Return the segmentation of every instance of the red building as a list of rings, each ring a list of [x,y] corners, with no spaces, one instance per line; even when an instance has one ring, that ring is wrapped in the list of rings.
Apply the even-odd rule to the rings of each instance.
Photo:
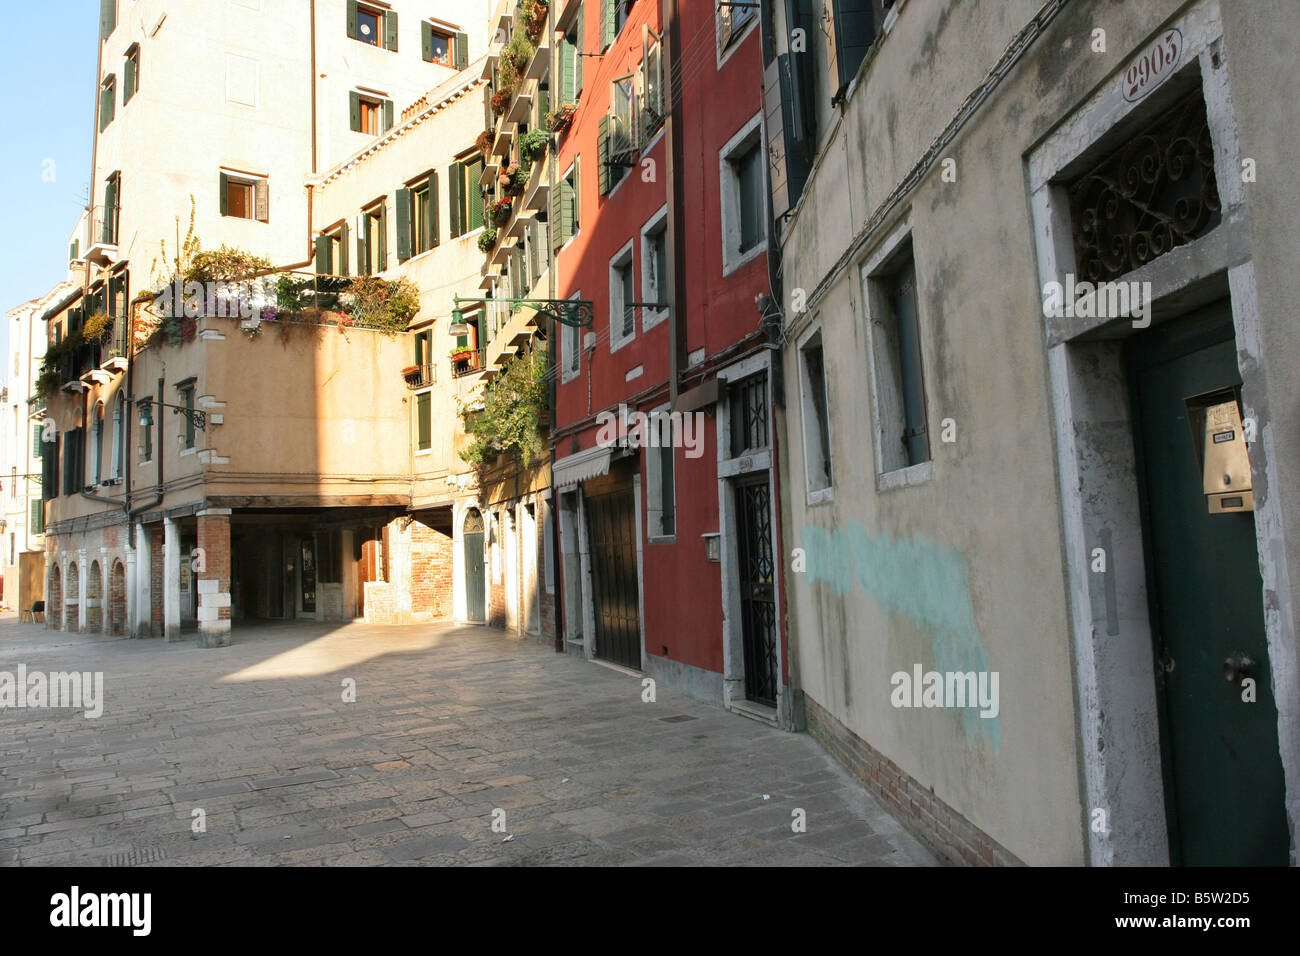
[[[593,301],[594,318],[590,329],[563,328],[558,347],[553,482],[559,505],[565,646],[569,651],[639,671],[677,689],[789,726],[795,722],[786,666],[781,603],[770,349],[758,302],[770,287],[767,265],[768,219],[758,7],[666,0],[570,0],[559,13],[552,76],[554,103],[577,106],[559,138],[550,214],[559,296]]]

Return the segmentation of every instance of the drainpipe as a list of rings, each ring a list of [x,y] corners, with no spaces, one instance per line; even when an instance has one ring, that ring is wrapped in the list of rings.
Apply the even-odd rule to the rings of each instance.
[[[672,243],[672,253],[668,258],[667,288],[670,317],[669,389],[670,409],[675,407],[679,393],[685,337],[685,294],[684,290],[685,244],[684,225],[678,212],[685,208],[684,186],[677,172],[678,166],[684,162],[679,126],[682,118],[681,93],[683,75],[675,70],[677,53],[680,48],[681,34],[678,12],[678,0],[667,0],[666,61],[669,65],[672,103],[665,130],[666,186],[667,197],[666,232]]]
[[[770,368],[770,374],[773,402],[777,408],[785,408],[784,371],[781,350],[781,337],[784,315],[782,306],[784,301],[781,268],[781,251],[777,241],[775,219],[773,215],[771,168],[770,163],[765,165],[765,180],[768,200],[767,205],[766,230],[767,250],[766,257],[769,285],[769,295],[764,302],[761,295],[758,303],[761,314],[760,325],[768,337],[768,348],[774,353]],[[762,42],[762,53],[765,67],[772,57],[774,24],[771,0],[764,0],[760,5],[760,31]],[[767,126],[764,118],[763,131],[766,139]]]

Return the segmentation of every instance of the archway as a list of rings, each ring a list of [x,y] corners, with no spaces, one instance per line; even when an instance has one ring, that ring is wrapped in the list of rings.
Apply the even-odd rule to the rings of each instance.
[[[463,523],[463,550],[466,605],[466,619],[472,622],[484,622],[486,618],[486,584],[484,554],[484,522],[482,514],[477,508],[469,508]]]
[[[101,566],[99,560],[93,560],[89,570],[86,591],[87,604],[86,615],[86,629],[92,633],[99,633],[103,631],[104,616],[103,599],[103,583]]]
[[[80,610],[79,606],[80,592],[79,569],[76,562],[68,562],[66,574],[65,625],[63,630],[74,631],[79,631],[81,627]]]
[[[127,595],[125,577],[125,570],[122,562],[118,559],[113,565],[110,575],[109,596],[109,618],[110,632],[115,635],[125,634],[126,630],[127,604]]]
[[[46,605],[45,622],[48,629],[61,630],[63,625],[63,602],[62,567],[56,562],[52,562],[49,571],[46,590]]]

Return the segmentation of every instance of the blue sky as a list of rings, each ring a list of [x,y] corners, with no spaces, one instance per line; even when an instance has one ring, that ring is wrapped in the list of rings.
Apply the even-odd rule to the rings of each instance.
[[[7,123],[0,155],[0,202],[4,227],[0,231],[0,309],[7,310],[45,292],[66,275],[69,236],[86,201],[92,144],[99,4],[96,0],[46,0],[29,4],[5,3],[6,51],[0,62],[0,80]],[[0,345],[8,355],[7,323],[0,322]]]

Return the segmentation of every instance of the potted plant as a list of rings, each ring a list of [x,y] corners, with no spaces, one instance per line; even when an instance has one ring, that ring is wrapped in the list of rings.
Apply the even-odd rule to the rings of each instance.
[[[548,115],[548,126],[552,132],[559,132],[567,129],[571,124],[577,108],[575,104],[569,104],[561,107],[560,109],[552,111]]]
[[[476,145],[479,150],[486,155],[491,150],[495,137],[495,130],[483,130],[476,139]]]
[[[479,236],[477,242],[480,252],[486,254],[490,252],[495,245],[497,240],[497,232],[495,228],[487,227]]]
[[[510,221],[513,211],[513,200],[507,197],[493,201],[489,206],[490,217],[492,222],[498,227],[506,225]]]
[[[508,165],[499,176],[499,182],[504,193],[508,196],[521,196],[526,187],[531,169],[530,165],[515,162]]]
[[[536,163],[544,156],[549,145],[549,137],[546,130],[541,128],[532,128],[519,139],[519,153],[521,161],[528,164]]]

